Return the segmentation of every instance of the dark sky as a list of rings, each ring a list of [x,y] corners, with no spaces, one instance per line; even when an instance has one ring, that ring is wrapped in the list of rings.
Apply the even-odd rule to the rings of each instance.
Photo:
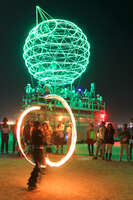
[[[57,18],[69,20],[77,24],[87,36],[91,46],[90,53],[91,53],[90,60],[87,70],[81,78],[80,83],[80,87],[85,88],[89,88],[91,82],[95,82],[96,86],[96,91],[102,95],[107,105],[107,112],[110,119],[117,122],[127,122],[133,115],[133,56],[133,11],[132,13],[133,3],[129,0],[113,0],[109,1],[99,0],[46,0],[39,1],[23,0],[17,0],[7,1],[6,0],[1,2],[0,20],[1,18],[0,35],[1,40],[0,45],[0,58],[1,62],[0,81],[0,92],[1,90],[0,103],[1,107],[0,112],[0,119],[7,115],[10,119],[14,118],[14,115],[20,111],[21,105],[21,99],[24,93],[24,86],[31,80],[27,70],[22,56],[24,43],[30,29],[35,26],[35,5],[39,5],[43,9],[55,18]]]

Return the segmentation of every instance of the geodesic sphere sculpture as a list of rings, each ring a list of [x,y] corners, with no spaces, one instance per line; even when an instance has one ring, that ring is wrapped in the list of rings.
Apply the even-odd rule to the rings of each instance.
[[[73,83],[75,79],[76,79],[85,71],[87,66],[89,62],[89,57],[90,53],[89,52],[90,46],[85,35],[80,28],[73,23],[69,21],[56,19],[48,20],[42,22],[35,27],[30,31],[25,43],[24,48],[24,53],[23,55],[25,62],[30,74],[32,74],[34,78],[45,83],[49,83],[51,85],[63,85]]]

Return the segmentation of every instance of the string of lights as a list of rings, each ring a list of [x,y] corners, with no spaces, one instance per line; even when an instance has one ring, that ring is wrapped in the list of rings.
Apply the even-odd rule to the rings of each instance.
[[[48,83],[51,85],[59,85],[72,84],[77,78],[81,76],[86,69],[89,62],[90,48],[90,44],[89,44],[85,35],[80,28],[73,23],[69,21],[57,19],[51,19],[49,20],[43,21],[36,26],[30,31],[28,36],[25,42],[24,48],[24,52],[23,56],[27,67],[30,74],[36,79],[44,83]]]

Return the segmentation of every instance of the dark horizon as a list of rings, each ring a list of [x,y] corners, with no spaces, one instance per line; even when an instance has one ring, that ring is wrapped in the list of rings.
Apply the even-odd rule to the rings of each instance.
[[[5,1],[1,3],[1,26],[1,30],[0,34],[1,38],[1,72],[0,83],[1,97],[0,101],[1,105],[0,120],[1,120],[6,116],[10,119],[15,118],[16,113],[19,113],[21,106],[21,100],[24,93],[24,87],[31,79],[23,59],[23,48],[25,40],[31,28],[35,26],[35,6],[38,5],[52,16],[55,18],[60,18],[72,21],[80,27],[86,35],[91,46],[90,51],[90,62],[86,71],[81,77],[79,87],[89,89],[91,81],[96,83],[96,92],[104,97],[107,107],[107,113],[110,120],[119,123],[128,122],[133,116],[133,97],[132,88],[133,82],[132,51],[133,41],[132,37],[133,33],[133,28],[132,23],[133,17],[132,8],[133,4],[130,0],[124,1],[117,1],[112,0],[111,2],[94,0],[95,1],[84,1],[54,0],[28,1],[24,0],[20,2],[15,0],[10,2]]]

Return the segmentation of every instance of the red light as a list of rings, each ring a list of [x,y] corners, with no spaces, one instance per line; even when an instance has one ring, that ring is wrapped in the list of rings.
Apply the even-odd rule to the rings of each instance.
[[[100,114],[100,117],[104,122],[105,118],[105,114]]]

